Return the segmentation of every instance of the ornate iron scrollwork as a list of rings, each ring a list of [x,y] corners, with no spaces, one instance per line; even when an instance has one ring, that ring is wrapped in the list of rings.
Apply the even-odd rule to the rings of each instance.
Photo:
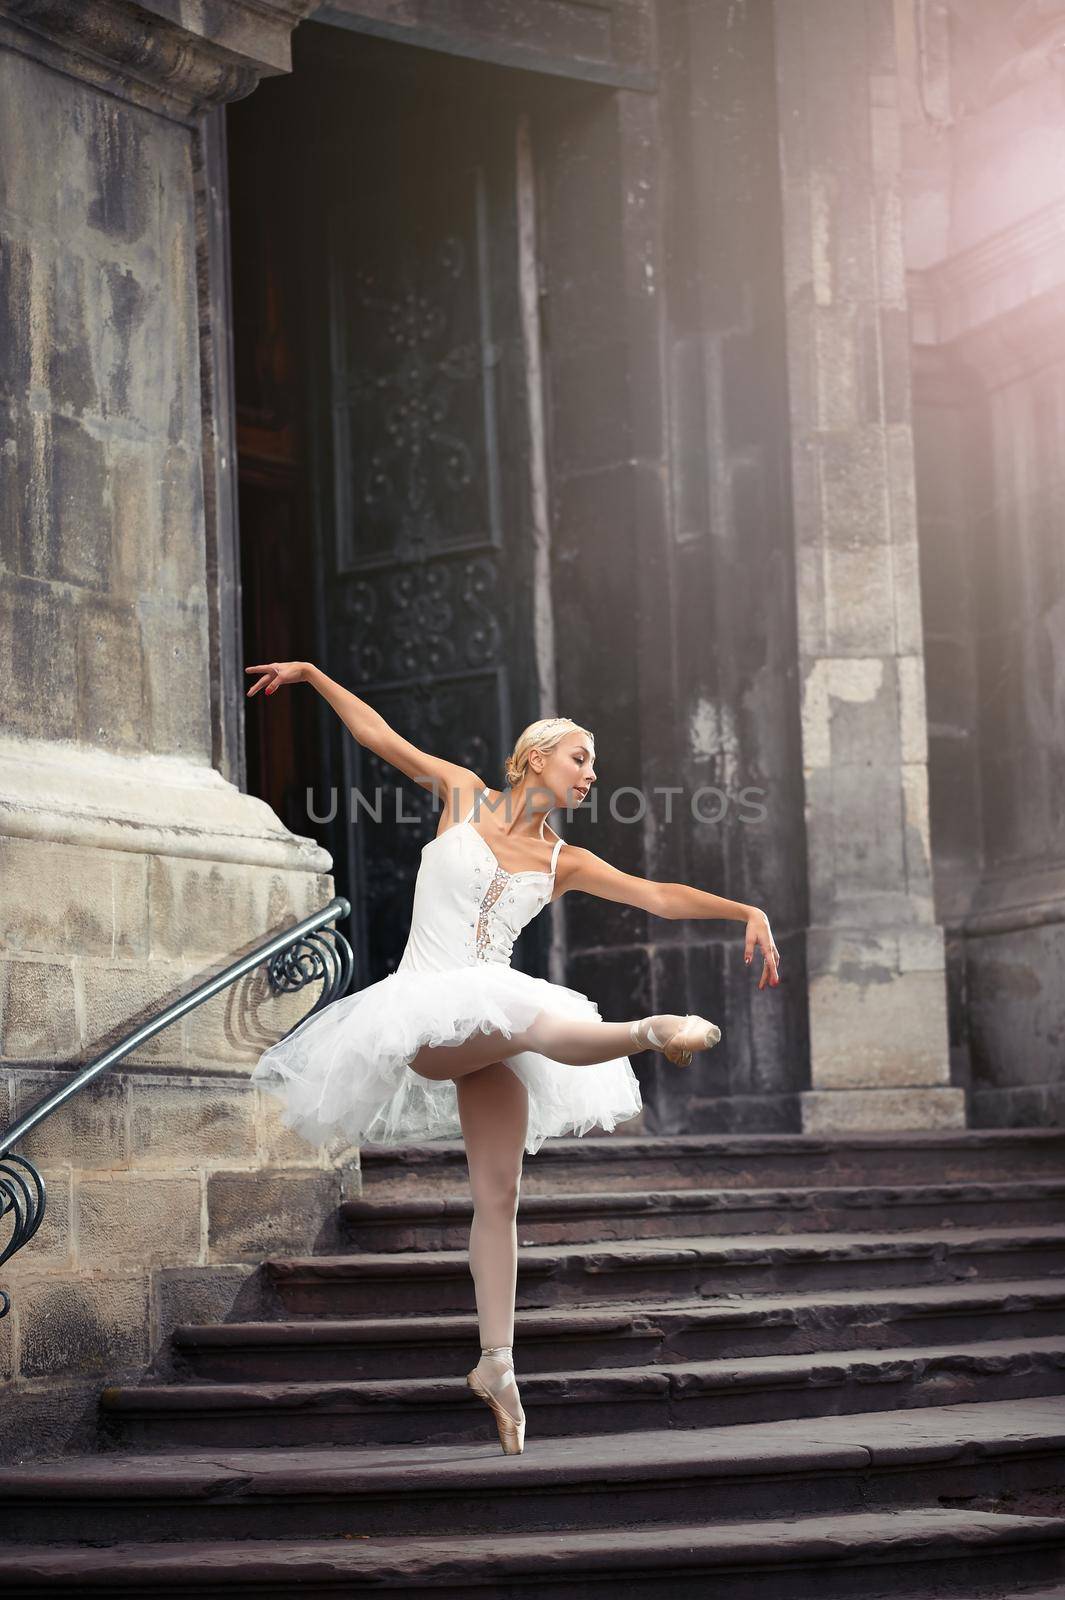
[[[0,1220],[11,1216],[13,1223],[12,1232],[0,1253],[0,1265],[32,1238],[44,1217],[46,1206],[46,1187],[43,1179],[29,1160],[12,1152],[0,1156]],[[0,1318],[6,1316],[10,1308],[10,1297],[0,1288]]]
[[[308,1017],[346,991],[354,971],[354,954],[348,940],[327,922],[351,915],[350,901],[338,895],[326,906],[253,949],[148,1020],[29,1109],[7,1131],[0,1131],[0,1224],[11,1218],[11,1233],[0,1249],[0,1266],[33,1237],[45,1217],[46,1185],[32,1163],[11,1148],[86,1086],[150,1038],[266,962],[270,986],[275,993],[295,991],[320,978],[323,982],[322,992]],[[0,1319],[10,1310],[10,1297],[0,1289]]]
[[[275,993],[292,993],[319,979],[323,981],[322,991],[314,1006],[300,1019],[301,1023],[317,1013],[346,990],[353,974],[354,958],[351,946],[343,934],[334,928],[325,928],[305,935],[272,957],[268,965],[269,982]]]

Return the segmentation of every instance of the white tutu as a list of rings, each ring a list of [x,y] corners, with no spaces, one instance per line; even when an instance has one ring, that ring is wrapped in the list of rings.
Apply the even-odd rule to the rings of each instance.
[[[455,1082],[425,1079],[407,1065],[422,1045],[456,1044],[478,1031],[499,1030],[508,1037],[528,1026],[540,1011],[593,1020],[600,1018],[598,1007],[579,991],[538,978],[494,961],[430,972],[400,970],[362,990],[336,1000],[264,1052],[251,1076],[283,1098],[282,1121],[312,1143],[320,1143],[340,1132],[353,1142],[392,1145],[461,1136]],[[642,1109],[639,1084],[627,1056],[585,1066],[563,1065],[537,1052],[522,1051],[502,1058],[527,1087],[529,1111],[525,1150],[535,1154],[547,1137],[586,1133],[595,1126],[607,1132]]]
[[[325,1007],[264,1052],[250,1076],[283,1100],[282,1121],[312,1143],[323,1143],[340,1132],[354,1143],[396,1144],[462,1136],[454,1080],[427,1080],[408,1066],[422,1045],[458,1044],[476,1032],[500,1031],[508,1040],[544,1011],[574,1018],[601,1020],[597,1005],[579,991],[525,973],[510,966],[514,939],[551,898],[561,838],[555,843],[550,871],[506,872],[472,821],[472,811],[424,846],[416,882],[410,933],[397,972]],[[583,1067],[562,1064],[534,1051],[520,1051],[502,1058],[526,1085],[530,1105],[525,1149],[533,1154],[547,1137],[585,1133],[595,1126],[607,1132],[642,1109],[639,1083],[626,1056]]]

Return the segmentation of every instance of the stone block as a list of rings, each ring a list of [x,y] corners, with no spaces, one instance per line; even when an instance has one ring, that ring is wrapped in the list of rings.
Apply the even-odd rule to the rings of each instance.
[[[861,326],[854,305],[830,306],[817,305],[810,310],[815,378],[815,402],[798,413],[816,420],[816,426],[822,430],[849,433],[864,417],[860,379],[863,368],[860,340]]]
[[[830,764],[835,771],[847,765],[867,769],[871,772],[890,766],[899,741],[899,709],[896,680],[889,662],[876,662],[876,670],[870,670],[865,678],[860,670],[846,673],[840,663],[834,663],[829,683],[828,705]],[[832,687],[842,680],[851,691],[877,683],[872,694],[856,692],[840,694],[832,693]]]
[[[86,961],[79,966],[79,977],[82,988],[88,1059],[101,1054],[188,992],[189,986],[185,967],[163,961],[121,966],[98,961]],[[171,1023],[123,1058],[123,1068],[141,1063],[185,1067],[187,1015]]]
[[[905,866],[906,881],[913,899],[914,913],[919,920],[929,922],[934,919],[932,868],[928,795],[928,771],[924,762],[904,764],[899,771],[903,806]]]
[[[86,1454],[99,1449],[99,1382],[97,1378],[84,1378],[65,1381],[51,1375],[46,1379],[21,1380],[9,1386],[4,1395],[4,1427],[0,1432],[0,1461],[21,1463],[30,1458],[36,1460],[73,1453]]]
[[[828,1134],[862,1132],[888,1132],[908,1129],[933,1130],[965,1128],[965,1095],[959,1088],[911,1088],[808,1091],[802,1095],[802,1133],[816,1136]]]
[[[39,582],[0,574],[0,680],[5,686],[4,717],[6,731],[30,738],[73,740],[76,736],[76,633],[74,608]],[[30,473],[32,462],[20,441],[18,471]],[[31,520],[28,512],[21,523],[24,528]]]
[[[195,542],[179,537],[179,530],[199,526],[203,516],[202,464],[200,452],[187,445],[170,444],[164,453],[160,483],[161,497],[162,536],[158,550],[153,553],[155,564],[153,571],[157,584],[156,593],[170,594],[183,605],[192,607],[203,602],[205,579],[202,553]]]
[[[892,974],[899,970],[899,936],[895,929],[870,929],[866,927],[812,926],[806,930],[806,962],[810,982],[822,977],[856,975],[866,968],[871,975]]]
[[[880,308],[878,313],[883,419],[890,426],[910,427],[912,415],[911,353],[909,316],[905,307],[889,306]]]
[[[74,1245],[71,1222],[72,1174],[70,1168],[48,1169],[34,1162],[45,1188],[45,1208],[43,1218],[35,1234],[0,1270],[5,1273],[17,1264],[17,1269],[32,1275],[46,1269],[71,1268],[74,1264]],[[17,1147],[15,1153],[31,1159],[24,1140]],[[5,1243],[8,1236],[6,1221],[2,1235]]]
[[[897,547],[916,547],[917,533],[916,478],[913,429],[910,422],[889,422],[884,426],[886,480],[890,506],[891,536]]]
[[[187,1020],[189,1061],[197,1071],[208,1071],[213,1067],[242,1067],[250,1071],[264,1050],[305,1017],[315,1005],[321,991],[320,982],[295,992],[276,994],[271,990],[265,970],[260,966],[189,1013]]]
[[[345,1136],[338,1136],[321,1146],[313,1144],[285,1125],[282,1119],[282,1102],[263,1086],[253,1085],[257,1100],[258,1149],[261,1162],[269,1167],[323,1165],[333,1168],[341,1161],[353,1157],[357,1149]]]
[[[901,656],[916,656],[923,653],[924,639],[920,582],[920,556],[916,542],[894,544],[892,553],[893,569],[893,588],[891,602],[894,614],[894,630],[895,648]]]
[[[79,1265],[88,1266],[107,1264],[109,1268],[138,1265],[191,1263],[201,1259],[201,1181],[199,1175],[145,1177],[120,1174],[113,1177],[83,1178],[76,1189],[75,1204]]]
[[[827,638],[824,547],[801,539],[795,546],[795,568],[797,592],[798,643],[800,656],[807,661],[824,656],[828,649]]]
[[[837,768],[815,769],[807,773],[807,828],[811,886],[816,885],[836,902],[881,891],[891,892],[906,890],[902,803],[898,768],[889,766],[866,767],[841,765]],[[811,914],[814,924],[830,924],[836,917]]]
[[[136,1168],[200,1166],[215,1161],[257,1160],[256,1099],[251,1085],[217,1082],[202,1083],[153,1075],[130,1077],[129,1085],[130,1146]]]
[[[824,554],[825,609],[827,647],[831,655],[891,655],[896,647],[896,621],[893,603],[895,580],[893,551],[888,544],[874,546],[826,547]]]
[[[133,253],[120,260],[106,259],[98,267],[95,302],[99,317],[94,326],[93,355],[102,376],[103,408],[107,418],[134,419],[136,429],[120,427],[114,431],[145,433],[162,409],[161,385],[152,379],[155,352],[169,341],[172,333],[168,324],[174,309],[155,288],[158,269],[156,257]],[[152,431],[163,431],[158,421]]]
[[[38,1164],[69,1164],[76,1169],[109,1169],[128,1166],[129,1154],[126,1080],[111,1070],[98,1076],[45,1118],[18,1144],[19,1151]],[[37,1103],[69,1082],[75,1071],[47,1073],[23,1068],[15,1074],[15,1115],[21,1118]]]
[[[52,334],[47,353],[47,385],[51,403],[55,411],[78,418],[87,412],[98,414],[100,408],[89,329],[96,308],[92,268],[83,255],[71,250],[55,253],[47,263],[41,261],[42,277],[47,270],[47,318]]]
[[[10,837],[0,839],[0,947],[17,954],[32,953],[129,958],[144,957],[147,949],[147,860],[131,852]]]
[[[111,537],[107,490],[107,464],[104,444],[75,419],[53,413],[50,420],[51,434],[50,517],[41,531],[44,539],[36,545],[34,570],[40,575],[91,588],[107,590],[111,575],[110,543]]]
[[[319,897],[316,878],[307,873],[186,857],[153,856],[148,864],[151,952],[152,959],[188,960],[200,955],[214,960],[233,959],[253,941],[266,938],[318,908],[328,896]]]
[[[937,925],[923,927],[903,928],[898,931],[898,964],[900,972],[943,972],[945,963],[944,929]]]
[[[24,1378],[54,1374],[98,1373],[113,1376],[117,1368],[142,1365],[149,1357],[148,1280],[143,1270],[123,1275],[57,1278],[20,1281],[17,1285],[19,1344],[19,1369]]]
[[[0,1055],[9,1060],[68,1060],[76,1054],[80,1042],[76,1016],[75,979],[72,963],[25,958],[0,961]]]
[[[878,299],[885,305],[904,313],[907,305],[904,208],[902,194],[897,184],[889,184],[875,191],[870,197],[874,212],[876,263],[876,286]]]
[[[884,431],[880,426],[866,426],[820,436],[818,444],[821,473],[821,510],[823,537],[826,543],[840,549],[880,544],[888,539],[891,525],[891,510],[887,493]]]
[[[142,596],[138,601],[142,635],[146,643],[144,655],[145,679],[144,684],[147,745],[154,752],[198,758],[203,750],[210,748],[210,702],[208,676],[209,658],[206,603],[184,606],[165,599]]]
[[[170,1334],[181,1324],[216,1324],[236,1320],[261,1320],[269,1308],[259,1264],[243,1264],[157,1268],[151,1276],[152,1322],[158,1360],[168,1367]]]
[[[903,973],[866,962],[812,978],[809,991],[812,1087],[822,1090],[866,1087],[885,1088],[938,1085],[950,1082],[946,1008],[946,986],[943,972],[910,971]]]
[[[0,395],[4,398],[2,430],[5,470],[2,477],[5,510],[12,513],[4,525],[13,541],[19,526],[15,495],[18,480],[14,468],[16,447],[13,415],[7,401],[8,396],[20,403],[32,382],[35,337],[39,339],[42,331],[31,315],[35,287],[34,254],[26,240],[19,236],[17,225],[10,228],[0,228],[0,316],[4,329],[4,364],[0,382]]]
[[[5,49],[1,58],[3,76],[0,97],[0,147],[4,152],[4,210],[22,228],[48,236],[56,233],[62,213],[63,194],[58,178],[68,169],[69,149],[65,144],[66,128],[63,118],[57,117],[55,91],[48,92],[55,74],[15,50]]]
[[[139,616],[133,602],[84,596],[77,607],[78,691],[78,734],[83,743],[110,748],[138,751],[142,748],[144,713],[142,646]]]
[[[256,1260],[273,1253],[308,1252],[337,1242],[335,1212],[340,1196],[337,1174],[319,1169],[276,1171],[259,1170],[252,1172],[213,1172],[207,1178],[208,1250],[209,1260],[230,1262],[250,1257]]]
[[[204,554],[195,541],[181,536],[181,530],[196,526],[201,513],[200,460],[185,447],[161,444],[156,438],[145,441],[124,439],[111,442],[111,487],[114,535],[114,574],[112,593],[115,597],[134,601],[147,592],[187,607],[204,599]],[[154,370],[149,362],[144,370]]]
[[[926,716],[925,667],[922,654],[896,657],[894,665],[897,682],[900,756],[904,763],[922,763],[927,760],[928,740]]]

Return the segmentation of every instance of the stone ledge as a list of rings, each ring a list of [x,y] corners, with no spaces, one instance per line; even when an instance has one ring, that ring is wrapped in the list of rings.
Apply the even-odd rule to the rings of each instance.
[[[802,1095],[804,1131],[814,1134],[872,1131],[965,1129],[966,1105],[964,1089],[952,1087],[891,1087],[887,1088],[847,1088],[807,1091]]]
[[[311,838],[290,833],[263,800],[241,792],[210,765],[197,765],[175,756],[148,754],[132,757],[64,741],[26,740],[0,737],[0,834],[51,842],[288,869],[327,874],[332,871],[332,856]]]

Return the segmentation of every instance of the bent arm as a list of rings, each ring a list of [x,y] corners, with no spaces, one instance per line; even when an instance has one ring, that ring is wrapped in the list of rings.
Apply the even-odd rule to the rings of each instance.
[[[402,736],[374,708],[331,678],[311,663],[307,663],[305,678],[335,710],[359,744],[369,749],[423,787],[447,801],[454,792],[482,786],[480,777],[464,766],[427,753]]]

